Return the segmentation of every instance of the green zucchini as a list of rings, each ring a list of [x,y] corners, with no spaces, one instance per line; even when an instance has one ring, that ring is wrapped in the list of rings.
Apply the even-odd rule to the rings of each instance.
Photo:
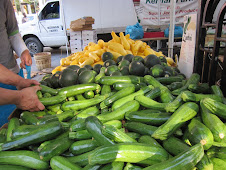
[[[139,133],[133,132],[126,132],[127,135],[136,140],[138,140],[139,139],[141,135]]]
[[[137,101],[133,100],[131,101],[130,101],[124,104],[112,112],[102,115],[102,114],[97,116],[97,117],[100,121],[105,122],[112,120],[120,120],[124,119],[125,114],[129,112],[136,111],[138,110],[140,105],[139,104]]]
[[[181,96],[183,95],[181,94],[180,94],[176,97],[177,98],[173,100],[175,101],[173,101],[170,103],[169,103],[165,106],[165,110],[168,112],[174,112],[184,103]]]
[[[22,121],[29,125],[36,125],[38,121],[37,117],[32,114],[32,112],[24,111],[26,112],[22,112],[20,116],[20,119],[24,120]]]
[[[161,95],[161,91],[159,87],[157,87],[145,94],[145,96],[151,99],[154,99],[160,96]]]
[[[101,145],[111,145],[115,143],[113,142],[108,138],[106,137],[102,134],[103,125],[97,117],[91,116],[89,117],[87,117],[85,121],[87,131],[91,134],[94,139]]]
[[[120,162],[114,161],[111,163],[107,164],[103,167],[99,170],[123,170],[124,164],[124,162]]]
[[[215,85],[212,85],[211,88],[212,93],[218,96],[223,98],[224,96],[222,91],[219,86]]]
[[[182,92],[188,89],[188,86],[191,84],[198,84],[200,80],[200,75],[196,73],[193,73],[184,86],[180,88],[173,91],[172,92],[173,95],[178,95]]]
[[[200,103],[201,109],[201,115],[203,123],[209,128],[213,135],[214,139],[214,141],[219,142],[223,142],[221,141],[225,140],[226,133],[226,129],[224,124],[217,116],[213,114],[204,106],[203,101],[203,99]]]
[[[55,105],[60,103],[66,100],[66,95],[62,94],[58,94],[58,95],[47,98],[43,98],[39,99],[41,103],[45,106]]]
[[[187,121],[193,118],[197,113],[199,109],[199,107],[197,104],[190,102],[188,102],[179,107],[165,123],[159,127],[158,128],[152,135],[155,139],[165,140],[171,135]]]
[[[106,99],[106,96],[104,95],[100,95],[102,96],[98,96],[91,99],[81,100],[83,101],[70,101],[63,103],[61,107],[63,111],[72,110],[80,110],[91,106],[96,105],[101,102],[105,99]]]
[[[36,93],[39,99],[43,97],[42,93],[39,89]]]
[[[99,114],[100,112],[100,110],[95,106],[91,106],[93,107],[89,107],[83,110],[76,115],[78,118],[87,118],[89,116],[95,116]]]
[[[74,156],[69,150],[65,152],[60,155],[61,156],[66,157],[70,157]]]
[[[85,119],[81,118],[79,119],[78,119],[74,121],[73,120],[70,124],[70,131],[75,132],[76,131],[85,130],[86,129],[85,124]]]
[[[70,96],[72,97],[68,97],[67,100],[68,101],[75,101],[76,100],[74,96]]]
[[[142,170],[143,168],[136,165],[130,164],[132,163],[127,163],[125,167],[124,166],[124,170]]]
[[[167,160],[169,156],[167,152],[163,149],[158,147],[154,147],[146,144],[137,143],[123,144],[125,143],[121,144],[117,144],[109,146],[103,146],[96,149],[89,156],[88,161],[89,159],[89,164],[93,165],[98,164],[104,164],[109,163],[113,161],[125,162],[136,163],[140,163],[150,165]]]
[[[6,128],[2,128],[1,130],[0,128],[0,143],[4,143],[6,140],[7,133],[7,129]]]
[[[171,114],[164,112],[157,111],[149,109],[147,110],[142,110],[134,112],[130,112],[126,113],[125,118],[130,121],[134,121],[148,124],[153,125],[160,125],[164,123],[170,118]]]
[[[51,159],[50,164],[51,168],[54,170],[61,170],[59,169],[64,170],[81,170],[81,166],[80,168],[78,165],[71,163],[68,159],[61,156],[55,156]]]
[[[172,136],[166,140],[163,141],[163,147],[170,153],[175,156],[180,154],[181,153],[188,151],[190,148],[190,146],[185,143],[181,140],[175,137]],[[200,161],[196,166],[199,170],[207,170],[205,169],[211,170],[213,169],[213,165],[205,153],[203,157]]]
[[[101,67],[100,71],[98,75],[96,75],[95,79],[95,83],[99,83],[99,82],[102,76],[103,78],[105,75],[105,71],[106,67]]]
[[[74,142],[70,147],[70,149],[69,149],[71,153],[75,154],[73,155],[78,155],[91,151],[100,145],[98,143],[97,141],[92,139],[87,139],[89,140],[82,140]]]
[[[39,125],[49,123],[47,122],[61,121],[59,122],[67,121],[74,117],[74,113],[75,115],[74,111],[67,111],[63,112],[61,114],[49,115],[43,116],[43,117],[39,119],[37,124]]]
[[[31,113],[37,117],[41,117],[45,115],[46,115],[46,111],[44,109],[43,111],[39,111],[33,112]]]
[[[88,156],[93,152],[95,151],[93,150],[88,152],[87,152],[77,156],[70,157],[66,158],[71,162],[76,164],[80,166],[85,166],[89,164],[88,160]]]
[[[198,102],[202,100],[202,99],[209,98],[216,100],[220,102],[222,102],[222,98],[216,95],[210,94],[196,94],[189,91],[183,91],[181,96],[184,102],[190,102],[188,101],[194,102]]]
[[[44,93],[43,96],[43,98],[48,98],[52,96],[50,93]]]
[[[57,95],[58,94],[58,90],[56,89],[51,88],[47,86],[41,84],[40,86],[41,88],[41,92],[44,93],[50,93],[52,95]]]
[[[5,170],[31,170],[33,169],[29,168],[23,166],[11,165],[0,165],[0,169]]]
[[[39,153],[40,159],[44,160],[45,161],[49,161],[52,157],[57,156],[63,153],[67,150],[68,150],[71,145],[73,142],[70,138],[69,140],[68,132],[65,132],[66,136],[65,137],[61,137],[57,138],[44,146],[44,147],[40,149]]]
[[[122,127],[122,122],[118,120],[110,120],[112,121],[105,122],[104,125],[111,125],[118,129],[121,129]]]
[[[31,151],[23,150],[20,150],[16,151],[4,151],[0,152],[0,164],[15,165],[21,166],[33,169],[47,169],[49,166],[48,162],[46,162],[42,160],[40,160],[38,153]]]
[[[201,144],[196,144],[188,150],[184,152],[183,152],[176,156],[166,161],[161,162],[154,165],[150,166],[146,168],[143,169],[145,170],[162,170],[166,169],[181,170],[181,169],[192,170],[195,166],[202,158],[204,154],[204,152],[203,148]]]
[[[226,159],[226,147],[211,147],[207,152],[207,156],[211,158],[213,157],[221,159]]]
[[[79,84],[71,86],[65,87],[59,90],[59,94],[66,95],[66,97],[77,96],[75,95],[82,94],[86,91],[91,90],[97,92],[95,93],[99,93],[101,89],[100,85],[93,83],[89,83],[91,84]]]
[[[140,105],[144,106],[144,107],[152,109],[157,110],[165,111],[165,106],[166,108],[167,103],[160,103],[147,97],[143,95],[138,95],[140,96],[136,96],[135,99],[137,101],[141,104]]]
[[[61,104],[55,104],[57,105],[52,105],[47,107],[47,109],[54,112],[58,112],[61,108]]]
[[[171,91],[173,91],[182,87],[183,87],[184,83],[183,85],[183,82],[175,82],[171,83],[172,84],[165,86]]]
[[[225,161],[218,158],[213,158],[209,159],[213,162],[213,169],[216,170],[221,170],[225,169],[226,165],[226,162]]]
[[[133,85],[129,86],[131,87],[125,88],[115,93],[114,95],[110,96],[100,103],[100,108],[103,109],[111,105],[112,105],[112,103],[119,99],[129,95],[135,92],[135,86]]]
[[[140,143],[145,143],[150,145],[151,146],[162,147],[155,139],[148,135],[144,135],[140,137],[138,141]]]
[[[157,80],[161,83],[166,85],[170,84],[174,82],[182,82],[183,79],[184,81],[184,77],[181,75],[177,75],[179,76],[175,76],[163,77],[159,77],[155,79]]]
[[[147,125],[143,123],[137,122],[126,122],[124,125],[126,129],[128,129],[130,131],[138,133],[142,135],[151,135],[153,134],[156,129],[157,131],[157,127],[149,125]]]
[[[210,88],[208,84],[209,83],[204,83],[200,84],[199,85],[197,84],[189,84],[188,89],[189,90],[194,93],[209,93],[210,92]]]
[[[213,142],[213,135],[211,131],[202,123],[198,120],[194,118],[193,118],[189,124],[188,127],[188,137],[191,143],[191,144],[195,144],[200,143],[203,145],[204,150],[207,150],[212,146]]]
[[[20,123],[18,118],[15,117],[11,119],[10,120],[8,124],[8,127],[6,135],[6,141],[11,141],[12,139],[12,133],[15,128],[16,130],[19,125],[20,127]]]
[[[134,100],[135,97],[139,95],[143,95],[149,91],[153,89],[153,86],[149,85],[150,86],[143,87],[138,91],[129,95],[118,100],[114,102],[112,106],[112,110],[115,110],[124,104],[130,101]]]
[[[112,85],[117,82],[122,82],[135,84],[139,84],[141,82],[141,78],[140,77],[131,75],[132,76],[107,76],[101,77],[99,83],[103,85]]]
[[[86,91],[84,92],[84,96],[86,99],[90,99],[94,97],[94,92],[91,90]]]
[[[102,165],[88,165],[90,164],[86,165],[83,169],[84,170],[99,170],[100,169]]]
[[[80,140],[91,139],[92,137],[92,135],[86,130],[80,130],[82,131],[73,132],[69,132],[69,138],[72,139]]]
[[[157,87],[159,87],[161,91],[160,98],[160,100],[164,103],[168,103],[173,101],[174,99],[171,93],[167,87],[163,85],[153,77],[149,75],[145,75],[144,78],[146,83],[152,85],[156,88]]]
[[[203,105],[214,114],[224,119],[226,119],[226,105],[210,98],[207,98],[203,99]]]
[[[80,101],[82,100],[86,100],[84,96],[82,94],[79,94],[75,95],[76,99]]]
[[[132,138],[125,133],[111,125],[107,125],[105,124],[102,129],[102,134],[106,136],[108,138],[117,143],[133,142],[138,142]]]
[[[38,127],[40,126],[32,125],[23,125],[19,126],[15,129],[12,131],[11,138],[14,139],[27,134],[37,129],[37,127]]]
[[[103,85],[101,91],[101,95],[103,95],[107,94],[111,92],[111,88],[110,85]]]
[[[122,88],[127,88],[131,86],[131,85],[135,85],[135,90],[137,90],[141,88],[139,84],[135,84],[122,82],[117,82],[112,85],[113,89],[117,90],[118,91],[124,89]]]
[[[0,151],[10,150],[11,149],[22,148],[29,145],[38,143],[51,139],[55,137],[62,132],[63,128],[61,124],[58,122],[51,122],[53,123],[49,123],[48,126],[37,126],[38,128],[27,134],[17,138],[5,143],[0,145]]]

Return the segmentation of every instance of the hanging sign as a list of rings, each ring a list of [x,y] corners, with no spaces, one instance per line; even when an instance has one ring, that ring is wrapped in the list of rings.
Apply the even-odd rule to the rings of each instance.
[[[192,14],[184,17],[184,27],[182,41],[180,54],[178,66],[179,70],[188,78],[190,77],[193,72],[194,62],[195,49],[196,35],[196,34],[197,14]]]
[[[140,5],[136,6],[136,10],[138,18],[138,20],[140,20],[141,25],[168,25],[170,22],[170,0],[140,0]],[[198,0],[176,0],[175,19],[175,24],[183,23],[183,19],[185,15],[187,15],[197,13],[198,9]]]

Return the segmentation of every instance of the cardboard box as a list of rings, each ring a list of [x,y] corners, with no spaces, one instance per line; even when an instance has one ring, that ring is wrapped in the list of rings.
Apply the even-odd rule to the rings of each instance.
[[[82,35],[81,31],[74,31],[70,30],[70,40],[81,40],[82,39]]]
[[[83,51],[83,49],[81,48],[71,47],[71,53],[74,53]]]
[[[92,23],[93,25],[95,20],[91,17],[84,17],[79,19],[72,21],[71,20],[70,29],[74,31],[87,30],[92,30]]]

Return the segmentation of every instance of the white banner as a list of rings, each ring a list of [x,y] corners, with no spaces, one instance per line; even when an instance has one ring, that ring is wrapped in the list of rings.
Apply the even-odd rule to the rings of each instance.
[[[140,21],[141,25],[168,25],[170,22],[170,0],[140,0],[140,6],[136,6],[136,10],[138,18]],[[187,15],[197,13],[198,9],[198,0],[176,0],[176,7],[175,16],[176,16],[175,20],[175,24],[183,23],[183,19],[185,15]]]

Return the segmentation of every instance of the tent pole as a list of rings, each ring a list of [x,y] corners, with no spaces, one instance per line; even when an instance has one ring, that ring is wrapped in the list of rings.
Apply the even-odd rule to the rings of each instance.
[[[173,52],[174,36],[175,20],[175,12],[176,0],[171,0],[170,5],[171,6],[170,11],[170,22],[169,33],[168,48],[168,57],[174,58],[173,57]]]

